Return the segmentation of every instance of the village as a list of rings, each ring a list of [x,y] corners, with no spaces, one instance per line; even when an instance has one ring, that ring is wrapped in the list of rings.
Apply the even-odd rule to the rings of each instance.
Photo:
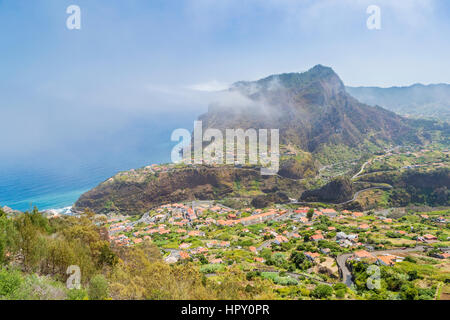
[[[449,210],[417,214],[406,214],[399,218],[386,217],[386,212],[364,212],[323,208],[300,207],[293,205],[278,205],[264,210],[260,209],[245,208],[240,210],[232,209],[214,201],[195,201],[191,202],[167,204],[154,209],[140,217],[113,216],[108,219],[107,224],[110,240],[114,246],[129,246],[140,245],[149,240],[157,245],[164,257],[165,262],[169,264],[188,262],[198,263],[200,270],[212,277],[217,271],[236,264],[250,272],[256,272],[283,274],[295,283],[300,279],[310,279],[328,284],[343,282],[350,287],[353,283],[351,273],[351,263],[355,261],[374,265],[391,267],[411,255],[431,257],[444,262],[448,266],[450,234],[448,232]],[[295,269],[287,262],[297,253],[303,254]]]

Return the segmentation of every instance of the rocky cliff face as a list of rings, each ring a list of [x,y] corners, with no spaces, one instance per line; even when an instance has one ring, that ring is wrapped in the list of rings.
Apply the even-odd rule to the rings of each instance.
[[[379,141],[392,142],[403,142],[408,139],[418,141],[413,128],[409,126],[408,121],[390,111],[377,107],[371,107],[358,101],[347,93],[344,85],[339,77],[331,68],[318,65],[304,73],[292,73],[275,75],[253,82],[239,82],[230,87],[230,93],[237,93],[247,98],[247,102],[240,102],[237,106],[233,101],[219,102],[211,106],[208,112],[200,117],[204,127],[221,129],[232,128],[248,129],[271,128],[279,129],[281,142],[285,144],[293,144],[308,152],[315,152],[322,144],[344,144],[354,148],[368,139],[375,143]]]

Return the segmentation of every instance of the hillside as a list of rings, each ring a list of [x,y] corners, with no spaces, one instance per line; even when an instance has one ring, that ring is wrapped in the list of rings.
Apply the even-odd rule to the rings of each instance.
[[[389,200],[392,206],[405,206],[411,203],[422,204],[426,204],[432,206],[446,206],[450,205],[449,188],[450,190],[450,170],[447,166],[435,169],[413,169],[396,171],[380,172],[375,172],[364,176],[363,180],[368,182],[383,183],[388,183],[394,187],[389,194]]]
[[[318,189],[305,191],[301,196],[300,201],[321,202],[325,202],[340,203],[351,199],[355,191],[352,182],[349,178],[339,177],[322,187]]]
[[[433,84],[429,85],[415,84],[411,86],[383,88],[377,87],[347,87],[346,90],[357,99],[370,105],[378,105],[402,115],[416,117],[430,118],[450,121],[450,84]]]
[[[336,162],[338,158],[350,157],[359,158],[363,155],[381,151],[388,146],[410,142],[420,144],[421,140],[410,121],[380,107],[372,107],[361,103],[347,93],[343,82],[331,68],[318,65],[306,72],[273,75],[255,82],[237,82],[229,89],[227,98],[212,103],[208,112],[199,118],[203,123],[203,129],[212,128],[223,130],[230,128],[280,129],[281,157],[279,176],[261,177],[260,172],[256,170],[241,169],[227,166],[215,167],[199,166],[165,170],[158,173],[150,172],[144,169],[121,173],[81,196],[74,206],[75,210],[91,209],[97,212],[106,213],[111,211],[132,214],[140,214],[157,205],[196,199],[220,199],[230,196],[236,196],[254,199],[259,203],[270,202],[274,200],[263,195],[279,191],[289,197],[297,199],[306,188],[306,182],[300,179],[314,180],[320,173],[319,167],[327,162]],[[342,197],[339,196],[333,200],[349,199],[352,191],[350,187]]]
[[[281,178],[276,176],[262,176],[257,169],[240,169],[228,166],[216,167],[199,166],[195,167],[172,168],[165,172],[153,173],[144,168],[127,172],[122,172],[82,195],[75,204],[73,210],[82,211],[88,208],[97,213],[107,213],[114,212],[131,215],[144,213],[158,205],[191,200],[210,200],[219,199],[229,196],[252,197],[275,190],[284,191],[295,199],[304,190],[300,182]]]

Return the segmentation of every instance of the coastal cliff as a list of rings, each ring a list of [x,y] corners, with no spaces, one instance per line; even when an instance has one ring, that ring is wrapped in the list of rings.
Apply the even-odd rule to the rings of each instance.
[[[194,200],[215,200],[230,196],[246,197],[252,199],[259,195],[263,195],[265,191],[276,188],[294,198],[298,197],[304,190],[300,182],[276,176],[262,176],[257,169],[236,168],[229,166],[214,167],[202,166],[187,166],[189,167],[172,168],[162,172],[153,172],[149,167],[120,173],[104,182],[95,188],[83,194],[75,204],[72,210],[79,211],[89,209],[97,213],[103,213],[118,212],[131,215],[144,213],[156,206],[169,203]]]

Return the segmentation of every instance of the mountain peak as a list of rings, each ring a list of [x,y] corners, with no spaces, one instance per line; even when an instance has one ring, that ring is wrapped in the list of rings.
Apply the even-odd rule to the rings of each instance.
[[[290,90],[299,91],[317,84],[323,87],[325,86],[335,92],[340,92],[345,91],[345,87],[339,76],[335,73],[331,67],[327,67],[319,64],[306,71],[301,73],[297,72],[277,74],[271,75],[256,81],[240,81],[235,83],[231,86],[231,90],[238,90],[248,95],[253,94],[257,92],[272,91],[282,88]]]
[[[325,66],[320,64],[318,64],[316,65],[307,71],[307,72],[321,74],[332,74],[336,75],[336,74],[332,68],[330,67]]]
[[[227,128],[280,128],[280,138],[282,143],[296,145],[310,153],[320,149],[322,145],[337,144],[342,144],[353,147],[361,144],[370,137],[374,142],[380,141],[393,142],[413,135],[409,126],[402,118],[381,108],[370,107],[361,103],[348,94],[342,81],[333,69],[319,64],[305,72],[299,73],[287,73],[272,75],[256,81],[243,81],[235,83],[230,89],[250,98],[248,103],[234,103],[232,99],[222,103],[218,103],[210,107],[208,113],[201,116],[205,127],[222,129]]]

